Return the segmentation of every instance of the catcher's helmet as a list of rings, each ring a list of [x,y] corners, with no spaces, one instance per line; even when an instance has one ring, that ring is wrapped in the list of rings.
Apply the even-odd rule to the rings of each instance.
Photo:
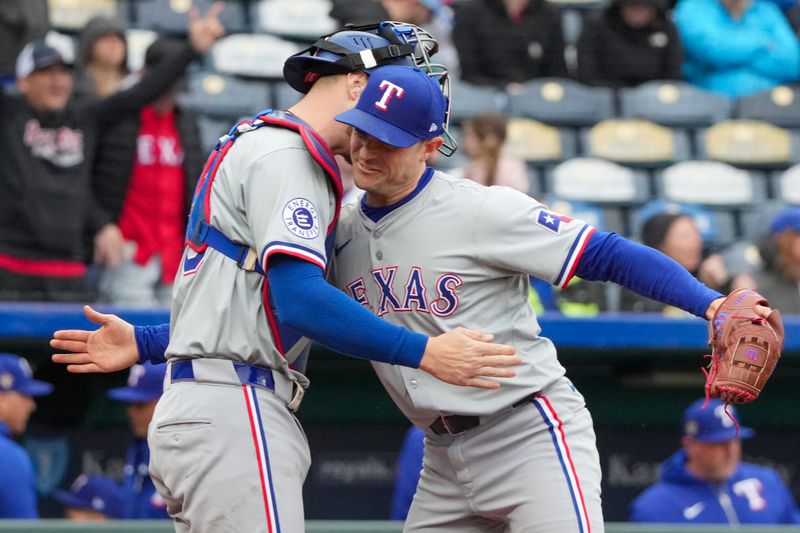
[[[289,57],[284,64],[283,76],[291,87],[304,94],[308,92],[315,81],[322,76],[368,70],[388,64],[414,66],[413,53],[413,44],[401,43],[398,39],[393,42],[375,33],[353,30],[345,30],[323,37],[308,48]]]

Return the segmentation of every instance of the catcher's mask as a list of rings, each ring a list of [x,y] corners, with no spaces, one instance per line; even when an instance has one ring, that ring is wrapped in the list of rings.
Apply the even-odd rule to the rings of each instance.
[[[445,141],[439,151],[448,157],[455,152],[457,145],[448,130],[450,109],[450,82],[447,71],[443,65],[432,63],[430,59],[438,49],[438,44],[431,34],[415,25],[399,22],[386,21],[378,23],[358,26],[348,25],[344,29],[322,37],[309,47],[289,57],[284,64],[283,76],[291,87],[305,95],[316,80],[323,76],[362,71],[369,74],[372,69],[387,65],[399,65],[416,66],[437,80],[448,102],[445,119],[443,137]]]

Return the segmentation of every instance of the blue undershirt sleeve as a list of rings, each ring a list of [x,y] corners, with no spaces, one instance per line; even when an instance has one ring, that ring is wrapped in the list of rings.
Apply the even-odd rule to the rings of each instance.
[[[169,343],[169,323],[150,326],[134,326],[134,335],[139,354],[139,362],[143,363],[148,361],[154,364],[166,363],[165,352]]]
[[[710,303],[722,295],[704,285],[695,278],[683,267],[675,261],[659,251],[624,238],[617,234],[596,231],[591,237],[578,263],[575,274],[582,279],[598,281],[611,281],[649,298],[677,307],[703,318]]]
[[[267,271],[271,294],[279,322],[323,346],[352,357],[418,368],[428,340],[427,336],[409,331],[379,318],[327,282],[318,266],[290,256],[280,255],[271,259]]]

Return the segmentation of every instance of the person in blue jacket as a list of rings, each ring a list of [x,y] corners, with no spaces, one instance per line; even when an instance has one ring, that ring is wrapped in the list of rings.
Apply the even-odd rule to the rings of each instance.
[[[134,439],[127,453],[122,490],[124,501],[124,519],[165,519],[169,518],[165,502],[157,492],[148,472],[150,453],[147,441],[147,432],[156,405],[162,393],[166,366],[147,363],[131,366],[127,387],[108,390],[109,397],[128,404],[127,413]]]
[[[703,410],[704,398],[690,405],[683,417],[682,448],[662,464],[660,481],[646,490],[632,502],[629,519],[634,522],[699,524],[800,524],[800,513],[790,492],[774,469],[741,461],[741,439],[752,437],[752,428],[740,427],[737,437],[735,421],[739,423],[734,407],[729,404],[726,415],[724,403],[712,399]]]
[[[392,499],[391,520],[405,521],[417,487],[423,465],[424,443],[425,433],[420,429],[412,426],[406,433],[398,459],[394,490]]]
[[[800,44],[785,16],[773,2],[762,0],[680,0],[674,14],[685,53],[683,73],[688,82],[708,90],[723,93],[734,98],[770,89],[782,83],[792,83],[800,78]]]
[[[25,359],[15,355],[3,353],[0,357],[0,518],[19,519],[36,519],[38,515],[34,467],[28,454],[13,438],[24,433],[30,416],[36,408],[34,397],[50,394],[53,388],[51,384],[33,379],[31,368]]]

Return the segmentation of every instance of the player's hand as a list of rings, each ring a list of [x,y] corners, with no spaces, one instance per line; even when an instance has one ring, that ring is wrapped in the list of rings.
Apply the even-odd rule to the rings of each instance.
[[[209,50],[214,43],[225,34],[225,30],[218,17],[223,10],[224,6],[224,2],[216,1],[209,9],[205,15],[200,16],[196,7],[192,7],[189,14],[188,34],[190,43],[192,47],[198,54],[202,54]]]
[[[102,327],[94,331],[82,330],[60,330],[55,332],[50,342],[52,348],[72,353],[58,353],[51,356],[54,362],[67,365],[67,371],[74,373],[107,373],[126,369],[138,362],[139,354],[134,335],[134,326],[113,314],[101,314],[86,304],[84,311],[86,318]]]
[[[492,343],[493,335],[459,327],[441,335],[429,339],[419,367],[441,380],[454,385],[470,386],[486,389],[500,389],[500,382],[484,379],[488,377],[501,378],[510,378],[515,376],[515,371],[507,367],[521,364],[521,359],[515,355],[516,351],[512,346]]]
[[[110,223],[104,226],[94,237],[94,264],[103,265],[110,268],[116,268],[123,262],[125,241],[120,229],[116,224]]]

